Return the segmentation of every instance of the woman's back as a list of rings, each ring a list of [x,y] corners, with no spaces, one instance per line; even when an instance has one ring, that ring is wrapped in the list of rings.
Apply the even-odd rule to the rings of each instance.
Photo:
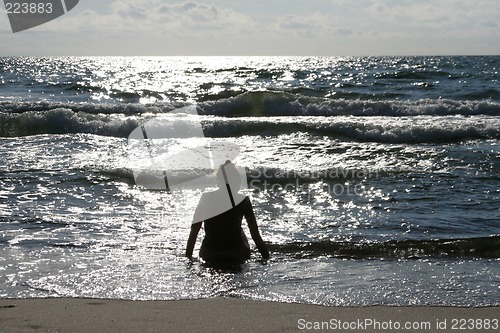
[[[263,257],[269,257],[269,253],[260,235],[250,198],[237,192],[241,186],[241,176],[231,162],[227,161],[219,170],[217,174],[219,189],[202,195],[195,212],[186,250],[186,256],[191,257],[199,230],[204,223],[205,235],[200,251],[200,256],[207,261],[242,260],[250,258],[250,250],[248,241],[242,228],[242,220],[244,216],[250,230],[251,235]]]
[[[242,219],[245,214],[251,207],[250,201],[247,197],[236,206],[221,214],[205,221],[204,225],[205,235],[200,255],[205,259],[216,254],[222,256],[229,257],[248,258],[250,254],[248,242],[242,228]]]

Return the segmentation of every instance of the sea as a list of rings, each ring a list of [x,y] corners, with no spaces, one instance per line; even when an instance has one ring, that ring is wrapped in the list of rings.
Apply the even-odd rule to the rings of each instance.
[[[74,297],[141,300],[170,300],[220,297],[339,306],[500,306],[500,56],[406,57],[0,57],[0,298]],[[242,192],[251,198],[261,234],[272,255],[264,262],[252,243],[252,259],[235,267],[213,267],[197,258],[203,232],[199,234],[193,262],[183,256],[199,195],[214,188],[212,173],[226,157],[245,170],[246,181]],[[140,176],[149,171],[163,175],[171,185],[152,186]],[[190,173],[204,182],[185,181]],[[211,151],[223,151],[213,159]]]

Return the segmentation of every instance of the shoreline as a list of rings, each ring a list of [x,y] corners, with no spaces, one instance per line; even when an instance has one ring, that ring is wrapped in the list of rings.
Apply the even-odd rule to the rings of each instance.
[[[330,307],[319,305],[291,303],[285,303],[217,297],[204,299],[156,301],[146,301],[74,298],[0,299],[0,333],[33,332],[170,332],[289,332],[314,331],[357,332],[385,332],[404,331],[453,332],[465,325],[468,331],[479,331],[488,324],[490,328],[482,331],[499,332],[500,324],[500,307],[475,307],[407,306]]]

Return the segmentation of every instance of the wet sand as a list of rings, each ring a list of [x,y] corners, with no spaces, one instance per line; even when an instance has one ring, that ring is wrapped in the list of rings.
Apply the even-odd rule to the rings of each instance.
[[[5,333],[28,332],[147,332],[289,332],[312,331],[357,332],[393,332],[398,331],[431,332],[456,332],[467,319],[465,332],[481,331],[500,332],[500,327],[494,328],[494,324],[500,325],[500,307],[472,308],[444,307],[386,307],[382,306],[360,307],[331,307],[312,305],[243,300],[226,298],[217,298],[194,300],[162,301],[140,301],[64,298],[51,298],[47,299],[0,299],[0,332]],[[486,322],[490,323],[490,330],[484,330]],[[483,324],[483,331],[479,329],[479,323]],[[405,325],[413,325],[410,330]]]

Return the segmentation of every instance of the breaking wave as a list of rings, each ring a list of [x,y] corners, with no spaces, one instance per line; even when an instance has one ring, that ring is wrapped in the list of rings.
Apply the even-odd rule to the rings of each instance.
[[[282,244],[274,244],[270,245],[271,250],[295,257],[306,258],[324,256],[353,259],[390,258],[403,258],[416,259],[428,257],[447,257],[454,258],[465,257],[488,258],[500,258],[500,236],[493,236],[489,237],[450,239],[424,240],[393,240],[385,242],[369,243],[339,242],[301,242]]]
[[[255,92],[198,104],[196,109],[206,137],[230,137],[246,135],[268,135],[273,136],[298,132],[347,140],[368,142],[409,143],[437,143],[484,139],[500,139],[500,104],[484,101],[421,100],[413,102],[391,101],[373,101],[314,98],[287,93]],[[185,105],[178,105],[157,103],[148,105],[138,104],[108,104],[37,102],[2,102],[0,106],[0,137],[10,137],[46,134],[88,133],[105,136],[128,137],[132,131],[143,123],[157,117],[161,119],[175,114],[175,110]]]

